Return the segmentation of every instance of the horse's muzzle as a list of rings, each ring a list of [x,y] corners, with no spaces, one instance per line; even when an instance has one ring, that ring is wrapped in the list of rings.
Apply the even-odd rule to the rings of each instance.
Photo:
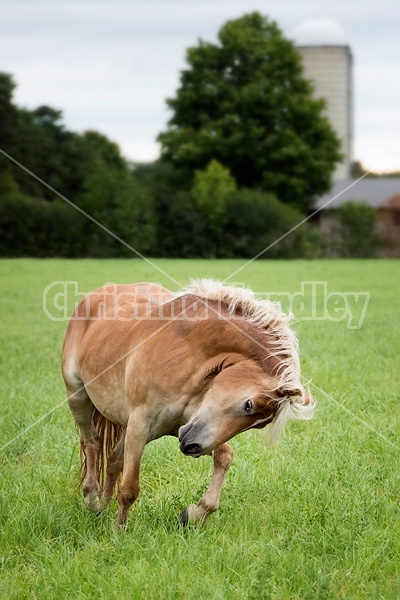
[[[202,450],[202,446],[196,443],[189,443],[187,444],[183,442],[181,442],[180,447],[181,451],[186,455],[188,455],[197,456],[201,454]]]
[[[196,456],[200,455],[202,451],[202,447],[200,443],[195,442],[193,438],[190,434],[193,427],[193,423],[189,423],[186,425],[181,427],[179,431],[180,450],[186,455]]]

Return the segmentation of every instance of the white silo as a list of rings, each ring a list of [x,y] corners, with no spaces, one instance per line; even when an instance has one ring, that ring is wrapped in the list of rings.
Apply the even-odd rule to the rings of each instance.
[[[343,31],[337,23],[328,19],[311,19],[299,25],[295,30],[293,35],[295,44],[302,58],[304,69],[305,77],[313,81],[315,88],[315,96],[324,98],[326,102],[326,114],[342,143],[343,162],[337,166],[333,177],[335,181],[350,178],[351,172],[353,128],[353,97],[352,74],[352,56]]]

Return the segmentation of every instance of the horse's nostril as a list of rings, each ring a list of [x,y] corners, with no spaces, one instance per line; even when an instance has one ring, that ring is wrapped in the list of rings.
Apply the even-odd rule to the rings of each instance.
[[[180,442],[182,441],[184,437],[188,434],[193,425],[193,423],[188,423],[180,428],[178,434],[178,438]]]
[[[200,445],[196,443],[190,443],[188,444],[182,444],[182,451],[186,454],[197,454],[201,452],[201,445]]]

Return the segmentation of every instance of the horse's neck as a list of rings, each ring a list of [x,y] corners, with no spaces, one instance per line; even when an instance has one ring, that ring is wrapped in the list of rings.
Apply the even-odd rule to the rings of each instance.
[[[218,319],[213,319],[196,322],[193,327],[197,343],[208,358],[227,352],[234,353],[256,360],[268,374],[275,373],[284,358],[276,350],[274,336],[250,323],[241,317],[233,317],[227,314],[220,315]]]

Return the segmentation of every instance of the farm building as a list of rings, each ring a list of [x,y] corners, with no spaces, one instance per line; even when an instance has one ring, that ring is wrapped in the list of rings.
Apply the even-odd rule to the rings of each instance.
[[[382,177],[372,178],[367,177],[359,181],[353,180],[342,180],[336,182],[330,192],[318,198],[313,210],[319,209],[318,213],[313,216],[310,221],[319,227],[324,237],[328,239],[332,237],[338,226],[337,210],[344,203],[350,201],[365,202],[375,208],[377,216],[377,227],[384,244],[383,255],[387,257],[400,257],[400,177]]]
[[[333,239],[339,226],[337,211],[342,204],[348,201],[366,202],[376,210],[377,228],[384,245],[383,256],[400,256],[400,177],[389,177],[365,178],[357,182],[351,178],[353,131],[353,94],[352,53],[344,32],[338,24],[330,19],[319,18],[305,21],[296,28],[293,35],[294,42],[301,57],[306,78],[313,82],[315,96],[326,100],[326,115],[341,141],[343,160],[337,167],[333,175],[333,187],[328,193],[318,198],[313,210],[320,209],[318,213],[311,218],[311,222],[318,226],[326,240]]]
[[[343,161],[337,165],[333,178],[337,181],[349,178],[352,159],[353,127],[353,89],[352,54],[344,32],[338,24],[329,19],[320,18],[307,20],[296,28],[293,35],[295,45],[302,59],[305,77],[313,82],[314,88],[314,93],[317,98],[324,98],[326,102],[325,113],[332,126],[341,142]]]

